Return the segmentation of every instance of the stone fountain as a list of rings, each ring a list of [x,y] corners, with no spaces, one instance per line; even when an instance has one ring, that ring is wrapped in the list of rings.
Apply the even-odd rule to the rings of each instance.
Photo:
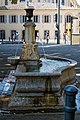
[[[38,51],[38,46],[35,39],[35,26],[36,26],[34,22],[33,23],[31,19],[33,16],[33,12],[34,8],[32,6],[28,6],[25,10],[26,12],[26,16],[28,19],[26,23],[24,24],[25,30],[25,39],[22,47],[22,51],[19,62],[15,71],[14,75],[15,75],[17,80],[15,88],[10,100],[9,105],[8,104],[9,109],[22,110],[26,110],[36,108],[46,108],[51,107],[58,106],[62,104],[63,106],[63,99],[64,95],[63,90],[65,86],[65,85],[73,83],[75,79],[75,65],[77,64],[75,61],[63,58],[57,57],[55,57],[47,55],[46,58],[41,58]],[[44,67],[45,66],[47,67]]]

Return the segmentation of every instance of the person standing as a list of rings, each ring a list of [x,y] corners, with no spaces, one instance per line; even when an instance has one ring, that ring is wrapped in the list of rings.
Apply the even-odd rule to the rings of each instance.
[[[46,39],[47,41],[47,45],[49,41],[49,35],[48,34]]]
[[[15,33],[13,33],[12,40],[13,41],[15,41]]]
[[[66,45],[66,32],[63,33],[63,38]]]
[[[16,40],[18,40],[19,34],[20,33],[16,32]]]

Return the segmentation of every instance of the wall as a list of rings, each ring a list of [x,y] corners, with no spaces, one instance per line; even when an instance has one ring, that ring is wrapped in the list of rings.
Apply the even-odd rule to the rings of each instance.
[[[72,44],[80,44],[80,34],[72,34]]]

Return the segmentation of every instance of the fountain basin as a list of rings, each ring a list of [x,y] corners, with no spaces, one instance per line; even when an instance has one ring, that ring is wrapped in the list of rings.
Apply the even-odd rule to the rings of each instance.
[[[77,63],[76,61],[64,58],[49,56],[47,56],[48,59],[53,60],[68,62],[68,65],[60,67],[57,69],[51,72],[37,72],[33,71],[33,72],[20,71],[20,69],[16,69],[15,74],[17,81],[14,93],[12,97],[12,99],[9,105],[9,108],[14,109],[21,110],[19,109],[24,109],[24,110],[28,108],[28,107],[32,107],[31,108],[35,106],[40,107],[50,107],[59,105],[63,105],[64,104],[64,100],[62,99],[64,95],[63,94],[63,90],[66,85],[69,84],[73,83],[75,79],[75,73],[76,75],[75,68],[75,67]]]

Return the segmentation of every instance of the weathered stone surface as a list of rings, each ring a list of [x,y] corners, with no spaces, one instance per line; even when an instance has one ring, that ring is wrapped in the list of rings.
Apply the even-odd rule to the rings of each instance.
[[[28,44],[23,44],[21,58],[21,60],[39,60],[40,59],[37,48],[37,44],[27,43]]]
[[[68,66],[67,70],[66,68],[65,68],[58,71],[60,73],[55,73],[55,72],[51,74],[51,77],[48,73],[48,77],[47,74],[44,74],[44,77],[42,73],[40,76],[40,72],[38,75],[36,71],[35,74],[36,75],[29,76],[28,74],[24,74],[24,72],[21,73],[23,74],[20,74],[18,72],[18,76],[16,72],[16,77],[17,81],[14,94],[13,94],[11,102],[9,105],[10,108],[16,107],[17,110],[17,106],[22,108],[22,105],[24,109],[24,107],[28,107],[39,106],[39,107],[50,106],[60,105],[64,104],[64,101],[63,96],[64,98],[63,90],[65,86],[66,85],[74,82],[75,78],[75,69],[74,71],[75,63],[73,68],[72,66],[72,68]],[[70,71],[71,73],[69,77],[69,75]],[[33,72],[29,72],[29,74],[31,73]],[[58,74],[61,73],[60,75]],[[72,73],[72,77],[71,75]]]
[[[39,56],[37,47],[38,47],[35,40],[35,25],[31,20],[29,21],[27,21],[24,26],[25,28],[25,41],[22,48],[22,51],[19,64],[18,65],[15,74],[17,81],[13,96],[12,97],[11,101],[9,105],[9,108],[14,109],[14,108],[18,110],[23,109],[27,109],[27,107],[31,107],[35,106],[36,107],[53,106],[61,104],[60,101],[61,99],[59,98],[63,98],[63,90],[65,86],[66,85],[73,82],[73,81],[75,77],[75,73],[74,68],[76,64],[77,63],[70,60],[59,58],[55,58],[52,56],[47,56],[47,58],[52,60],[54,59],[60,61],[65,61],[69,62],[69,64],[65,66],[59,67],[56,70],[49,72],[48,71],[46,72],[42,71],[44,72],[35,71],[31,71],[31,69],[33,70],[33,68],[40,67],[40,56]],[[59,64],[57,65],[59,66]],[[47,67],[46,68],[47,70]],[[63,104],[63,101],[62,102]]]

